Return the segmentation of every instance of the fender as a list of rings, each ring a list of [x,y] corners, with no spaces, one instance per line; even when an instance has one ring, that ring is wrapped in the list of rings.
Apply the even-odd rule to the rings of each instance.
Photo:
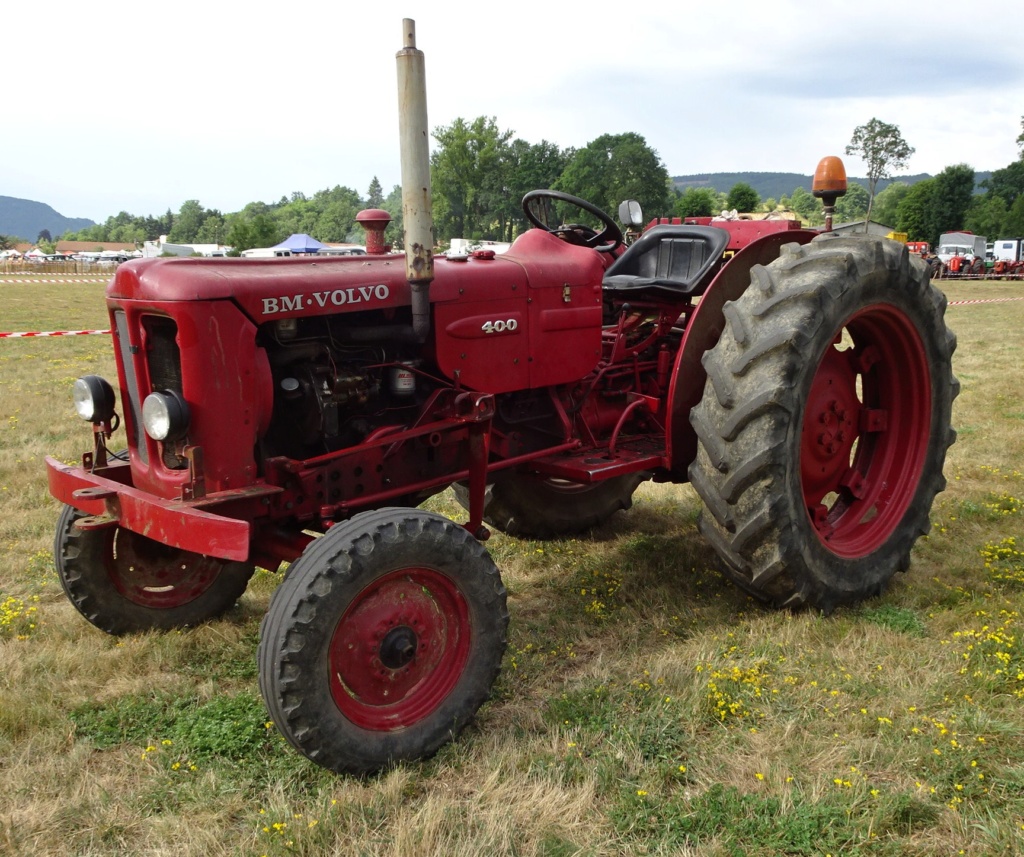
[[[778,257],[782,246],[789,243],[806,244],[818,235],[817,231],[801,229],[770,233],[752,242],[734,255],[717,274],[701,298],[687,325],[681,346],[677,354],[668,393],[669,408],[666,424],[666,460],[675,481],[688,482],[687,470],[697,453],[697,438],[689,420],[690,411],[699,403],[705,389],[706,373],[701,362],[704,353],[716,344],[726,324],[722,311],[726,302],[737,299],[751,283],[750,271],[756,265],[766,265]]]

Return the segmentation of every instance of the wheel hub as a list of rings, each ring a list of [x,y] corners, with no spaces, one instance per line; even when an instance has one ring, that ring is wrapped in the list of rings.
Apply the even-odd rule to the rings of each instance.
[[[402,668],[412,661],[415,656],[418,642],[416,632],[407,626],[401,626],[388,632],[380,644],[379,657],[382,664],[388,669],[395,670]]]
[[[850,466],[851,453],[858,434],[859,413],[862,406],[857,396],[856,377],[851,368],[840,352],[830,349],[824,358],[812,385],[804,421],[802,449],[802,471],[805,493],[819,497],[834,489]]]
[[[389,731],[416,722],[440,704],[456,683],[469,658],[470,646],[468,610],[464,597],[450,578],[434,570],[413,568],[388,573],[364,589],[352,601],[337,625],[330,644],[329,659],[332,697],[340,710],[354,723],[367,729]]]

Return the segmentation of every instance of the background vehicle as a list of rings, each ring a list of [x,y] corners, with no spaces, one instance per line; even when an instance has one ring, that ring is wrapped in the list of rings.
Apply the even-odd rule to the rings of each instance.
[[[240,255],[243,258],[286,258],[294,256],[289,249],[276,248],[253,248],[242,251]]]
[[[1018,276],[1024,272],[1024,239],[1020,238],[1000,239],[992,243],[993,264],[992,273],[998,276]]]
[[[945,298],[930,285],[927,267],[898,242],[743,221],[716,226],[655,221],[626,249],[619,225],[587,201],[548,189],[526,194],[523,210],[533,226],[502,255],[489,250],[433,259],[423,62],[408,21],[399,63],[406,254],[383,253],[384,218],[368,217],[367,256],[256,261],[151,258],[122,265],[106,292],[118,370],[117,387],[90,375],[75,383],[76,408],[93,426],[93,445],[78,467],[47,459],[51,493],[65,504],[54,536],[57,571],[70,600],[90,621],[110,634],[191,625],[221,614],[237,600],[254,568],[292,563],[263,620],[258,656],[260,688],[274,723],[302,754],[332,770],[362,772],[430,754],[460,731],[487,697],[504,655],[508,610],[499,572],[484,546],[490,527],[538,539],[586,531],[627,506],[643,480],[693,484],[706,509],[699,525],[736,583],[771,604],[830,610],[880,593],[925,531],[949,444],[955,338],[944,324]],[[425,498],[453,484],[468,514],[463,525],[415,507]],[[846,184],[841,162],[827,157],[816,174],[815,190],[830,212]],[[121,423],[128,452],[113,458],[106,447]]]
[[[954,232],[941,234],[936,254],[944,266],[943,276],[963,276],[967,275],[978,276],[985,275],[986,238],[969,232]]]

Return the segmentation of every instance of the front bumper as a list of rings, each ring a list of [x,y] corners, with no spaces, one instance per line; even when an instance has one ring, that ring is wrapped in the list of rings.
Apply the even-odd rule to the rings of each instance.
[[[228,505],[241,508],[280,492],[280,488],[263,485],[212,494],[197,500],[164,499],[132,487],[129,464],[120,464],[105,468],[103,475],[90,472],[82,467],[67,465],[47,456],[46,461],[49,491],[53,497],[86,513],[90,517],[79,519],[78,526],[86,530],[117,526],[173,547],[226,560],[245,561],[251,557],[252,521],[208,511],[209,506]]]

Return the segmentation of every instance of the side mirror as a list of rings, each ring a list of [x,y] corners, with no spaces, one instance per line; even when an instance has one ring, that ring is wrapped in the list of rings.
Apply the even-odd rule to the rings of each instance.
[[[625,227],[640,227],[643,223],[643,217],[641,207],[638,201],[634,200],[626,200],[619,204],[618,213],[618,219]]]

